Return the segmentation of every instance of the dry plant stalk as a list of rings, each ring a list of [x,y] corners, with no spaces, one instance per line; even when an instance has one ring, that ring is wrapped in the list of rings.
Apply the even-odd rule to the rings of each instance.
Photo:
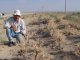
[[[35,50],[35,55],[34,60],[37,60],[37,57],[40,52],[41,52],[40,47],[40,45],[39,47],[36,43],[34,46]]]
[[[72,53],[74,54],[79,57],[80,57],[80,44],[76,44],[76,50]]]
[[[28,37],[27,34],[24,38],[26,39],[20,42],[22,43],[18,44],[18,45],[20,48],[18,52],[18,54],[20,57],[24,57],[25,59],[25,54],[27,50],[26,46],[27,48],[27,43],[29,40],[28,41]]]
[[[53,21],[55,20],[50,20],[48,24],[48,30],[49,30],[51,35],[56,41],[56,46],[58,46],[60,50],[61,46],[61,42],[65,42],[66,38],[65,34],[64,36],[63,33],[62,34],[61,30],[57,29],[57,24]]]
[[[37,45],[35,45],[35,55],[34,60],[38,60],[40,58],[41,59],[42,58],[44,60],[45,57],[47,59],[45,60],[50,60],[49,55],[48,55],[46,50],[42,47]]]

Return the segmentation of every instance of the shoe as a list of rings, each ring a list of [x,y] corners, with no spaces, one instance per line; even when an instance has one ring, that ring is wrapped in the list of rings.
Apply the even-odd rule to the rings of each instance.
[[[13,45],[14,46],[17,44],[15,42],[11,42]]]
[[[8,45],[9,47],[13,46],[12,42],[9,42]]]

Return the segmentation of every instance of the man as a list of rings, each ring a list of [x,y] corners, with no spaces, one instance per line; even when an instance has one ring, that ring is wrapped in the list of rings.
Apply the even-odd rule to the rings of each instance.
[[[6,30],[6,34],[8,38],[9,42],[8,46],[9,45],[10,46],[15,45],[13,38],[16,38],[16,40],[19,44],[20,43],[22,39],[22,35],[23,35],[25,36],[26,32],[26,26],[23,20],[22,18],[21,20],[21,14],[20,10],[15,10],[13,16],[11,17],[6,21],[5,22],[4,27]]]

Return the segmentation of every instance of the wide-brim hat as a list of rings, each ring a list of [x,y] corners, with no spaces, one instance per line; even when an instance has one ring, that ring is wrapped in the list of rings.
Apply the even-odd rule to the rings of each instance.
[[[13,15],[17,15],[21,16],[21,14],[20,10],[15,10],[13,14]]]

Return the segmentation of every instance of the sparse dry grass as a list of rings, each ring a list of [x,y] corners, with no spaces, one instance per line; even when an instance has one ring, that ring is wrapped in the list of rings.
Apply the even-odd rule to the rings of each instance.
[[[60,50],[62,44],[62,46],[64,46],[62,50],[63,50],[66,45],[68,41],[67,39],[68,37],[66,36],[70,36],[69,37],[73,35],[74,35],[76,39],[76,35],[77,36],[80,36],[80,29],[79,24],[74,22],[68,21],[66,21],[61,18],[62,19],[54,20],[54,19],[49,21],[48,26],[49,31],[51,35],[55,40],[56,41],[56,45],[58,45]],[[69,52],[73,52],[73,54],[77,56],[78,57],[80,57],[80,51],[79,44],[76,45],[79,45],[73,48],[74,50],[74,52],[73,51],[69,51]],[[64,59],[67,60],[71,60],[71,57],[68,57],[64,56]],[[76,44],[75,42],[73,45],[73,47],[75,43]],[[80,43],[79,41],[78,43]],[[78,37],[78,38],[79,38],[80,37]],[[74,39],[74,38],[73,37],[73,39]]]
[[[73,60],[77,59],[78,60],[79,56],[80,58],[80,27],[78,23],[73,22],[73,21],[74,20],[70,21],[66,19],[64,20],[63,18],[65,15],[61,13],[53,13],[55,14],[51,13],[32,13],[34,14],[23,15],[23,17],[22,17],[25,21],[27,23],[27,27],[29,28],[27,32],[28,36],[27,40],[24,41],[24,44],[17,45],[17,48],[15,48],[19,50],[16,51],[17,57],[16,55],[16,59],[22,59],[27,60],[28,58],[32,58],[34,60],[51,60],[52,57],[54,57],[53,60],[55,60],[61,58],[63,60],[70,60],[75,59]],[[49,44],[48,47],[44,46],[45,47],[41,46],[45,44],[44,43],[46,43],[47,45],[48,41],[48,40],[45,41],[47,42],[39,40],[37,39],[41,39],[45,40],[43,37],[35,37],[33,36],[37,36],[35,35],[41,35],[43,36],[44,34],[46,39],[48,38],[52,38],[54,41],[54,43],[49,43],[53,45],[55,45],[51,47]],[[1,25],[0,30],[1,28],[2,30],[0,32],[2,35],[5,35],[5,32],[4,31],[6,30],[2,29],[2,25],[4,24],[2,24],[3,22],[7,17],[6,16],[2,22],[2,19],[1,21],[2,23],[0,23],[0,27]],[[54,54],[52,54],[51,56],[50,51],[46,50],[50,48],[50,49],[52,49],[50,50],[53,51],[57,48],[59,48],[55,51],[57,51],[56,53],[52,52]],[[76,16],[75,14],[73,17],[71,15],[69,15],[72,17],[68,17],[69,19],[76,18],[78,17],[75,17],[74,16]],[[3,40],[4,40],[1,38],[5,36],[0,36],[0,39]],[[31,36],[35,38],[31,40]],[[5,42],[7,40],[5,37]],[[49,39],[49,41],[53,41],[51,40]],[[15,56],[15,52],[13,52],[14,54]],[[79,39],[78,41],[75,40]],[[68,38],[72,37],[71,38],[71,39]],[[74,35],[74,39],[73,37]],[[78,39],[77,37],[78,35]],[[44,42],[43,44],[42,42],[43,42]],[[36,26],[38,27],[35,27]]]

